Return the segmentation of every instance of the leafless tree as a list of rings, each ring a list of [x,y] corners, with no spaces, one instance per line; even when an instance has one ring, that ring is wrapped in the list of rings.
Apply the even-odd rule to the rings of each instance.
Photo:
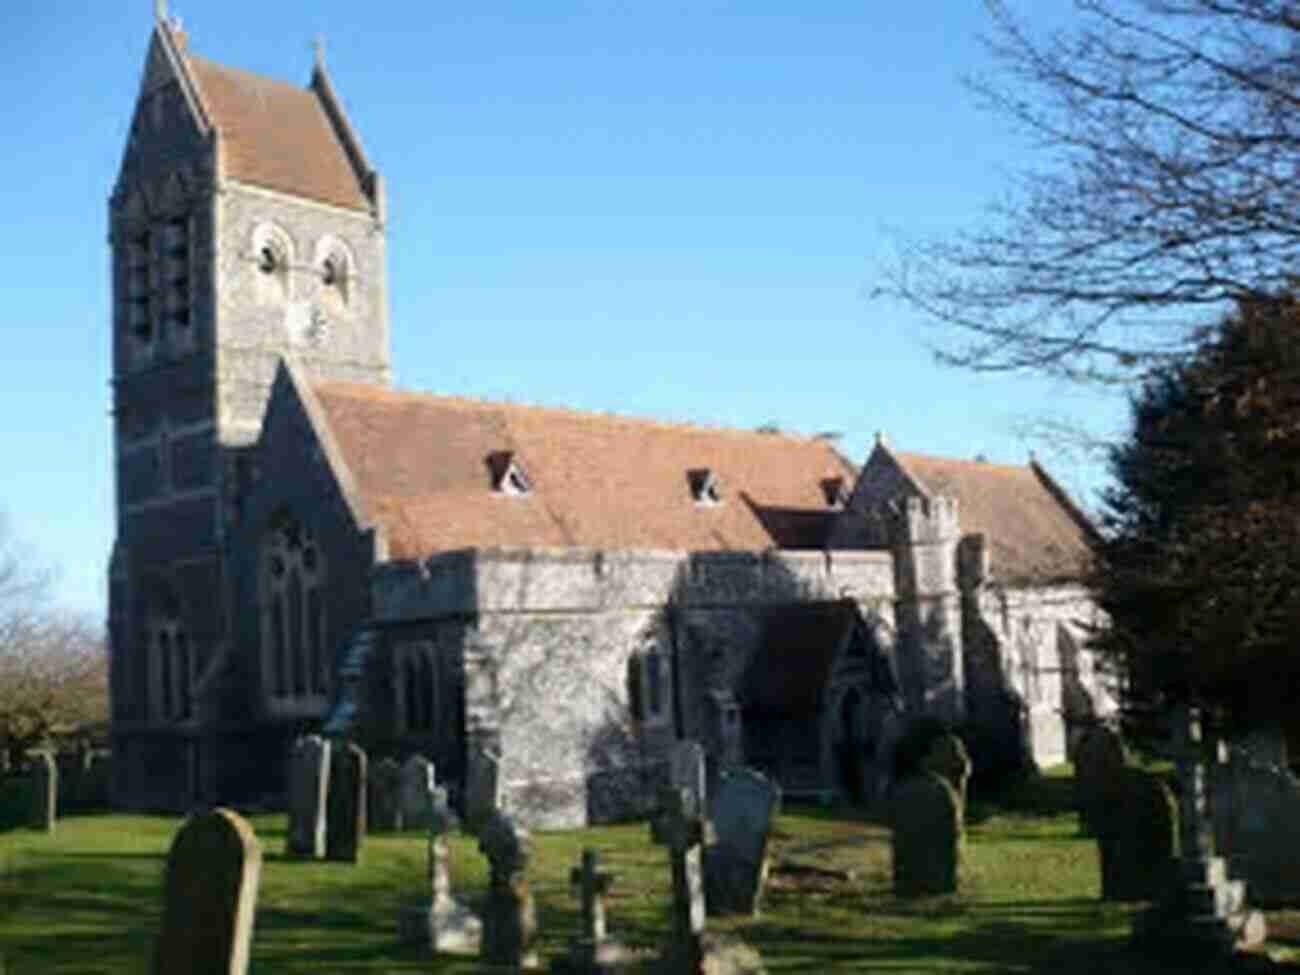
[[[22,553],[0,520],[0,745],[12,764],[20,760],[27,749],[79,727],[104,721],[107,714],[107,669],[104,634],[89,623],[48,605],[51,577],[48,571],[28,566]]]
[[[1075,0],[1071,26],[1048,35],[1036,32],[1002,0],[985,0],[992,22],[987,40],[996,72],[970,84],[986,107],[1027,135],[1037,153],[980,225],[954,238],[905,241],[901,255],[880,284],[879,293],[901,298],[946,327],[936,354],[947,363],[980,370],[1030,370],[1082,381],[1109,382],[1127,379],[1192,348],[1196,329],[1242,301],[1291,289],[1300,263],[1300,7],[1294,0]]]

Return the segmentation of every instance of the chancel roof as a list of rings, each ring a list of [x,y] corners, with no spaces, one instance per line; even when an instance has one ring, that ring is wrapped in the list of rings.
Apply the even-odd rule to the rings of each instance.
[[[226,175],[241,182],[350,209],[368,210],[370,206],[357,173],[317,91],[209,61],[185,51],[183,57],[208,117],[221,134]]]
[[[1087,562],[1094,529],[1055,481],[1035,461],[1022,467],[890,451],[892,458],[927,495],[957,498],[959,519],[962,535],[981,533],[986,537],[993,573],[1005,581],[1045,581],[1078,578]]]
[[[317,382],[311,387],[370,518],[384,526],[391,558],[420,558],[443,549],[512,546],[695,551],[822,547],[836,510],[828,503],[826,483],[853,479],[854,469],[824,439],[667,423],[562,409],[489,402],[405,392],[364,384]],[[500,475],[512,465],[524,475],[526,490],[498,490]],[[699,484],[716,484],[719,500],[699,497]]]

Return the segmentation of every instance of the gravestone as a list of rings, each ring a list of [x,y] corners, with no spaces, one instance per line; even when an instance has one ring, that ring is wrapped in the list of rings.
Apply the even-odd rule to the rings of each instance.
[[[964,743],[957,735],[946,733],[937,736],[931,744],[921,764],[923,769],[934,773],[945,779],[951,785],[958,796],[961,810],[964,810],[968,783],[972,767],[972,763]]]
[[[1177,811],[1171,791],[1157,775],[1134,767],[1119,769],[1104,785],[1101,803],[1094,815],[1094,828],[1100,850],[1103,900],[1126,901],[1151,899],[1159,896],[1174,878],[1174,856],[1177,832]]]
[[[50,752],[40,751],[31,754],[32,801],[30,824],[33,829],[48,832],[54,832],[57,817],[59,772],[53,756]]]
[[[434,953],[472,955],[478,954],[481,946],[482,924],[478,917],[452,896],[449,865],[450,857],[447,836],[455,818],[449,809],[445,789],[436,788],[432,797],[428,843],[427,876],[430,897],[403,909],[399,916],[399,930],[404,941],[428,945]]]
[[[243,975],[247,972],[261,864],[261,850],[250,825],[233,811],[219,808],[191,816],[178,832],[169,851],[166,868],[162,925],[152,968],[154,975]]]
[[[958,795],[948,781],[932,772],[923,771],[908,778],[895,789],[890,804],[893,857],[893,881],[895,894],[900,897],[922,896],[954,893],[958,889],[962,841],[962,819]]]
[[[333,744],[328,786],[326,824],[326,859],[356,863],[359,859],[366,832],[367,759],[364,751],[353,742],[341,742]]]
[[[641,960],[636,954],[608,935],[605,908],[605,896],[612,886],[616,876],[598,870],[598,858],[596,850],[584,849],[580,865],[570,870],[570,884],[579,898],[582,921],[580,935],[570,944],[569,967],[572,971],[583,973],[606,973]]]
[[[1300,782],[1270,756],[1233,748],[1230,761],[1214,770],[1212,793],[1216,853],[1227,858],[1231,875],[1246,882],[1252,902],[1262,906],[1271,906],[1300,900]]]
[[[773,819],[779,810],[780,790],[775,784],[760,774],[748,769],[727,769],[720,774],[717,787],[708,804],[709,815],[715,839],[705,848],[704,859],[705,894],[708,913],[712,915],[735,913],[758,914],[768,871],[767,847]]]
[[[1122,738],[1117,731],[1104,725],[1095,725],[1084,734],[1076,749],[1074,786],[1075,804],[1080,816],[1080,831],[1085,835],[1096,835],[1097,823],[1104,810],[1106,783],[1118,781],[1128,763],[1128,755]]]
[[[372,832],[385,832],[400,831],[404,825],[400,792],[401,784],[401,768],[394,758],[388,757],[375,763],[369,770],[369,781],[367,819],[368,829]]]
[[[704,747],[696,740],[682,740],[674,743],[669,756],[669,775],[670,785],[675,788],[684,788],[689,790],[699,812],[707,809],[707,768]]]
[[[317,859],[324,857],[326,849],[326,814],[330,767],[330,743],[317,735],[300,737],[294,743],[290,758],[289,773],[289,817],[287,843],[287,854]]]
[[[535,906],[526,875],[527,866],[532,852],[530,834],[500,810],[492,815],[481,831],[479,849],[489,859],[490,871],[489,888],[482,921],[481,959],[488,964],[508,965],[517,968],[536,968],[540,964],[536,944],[538,938]]]
[[[403,763],[401,771],[401,788],[400,797],[403,828],[427,830],[430,825],[433,792],[435,787],[435,772],[433,763],[422,756],[412,755]]]
[[[655,830],[655,841],[668,846],[672,877],[672,934],[662,953],[660,971],[676,975],[763,975],[765,970],[758,952],[738,938],[705,931],[705,893],[703,879],[703,853],[705,844],[713,842],[713,831],[709,821],[700,817],[689,790],[668,787],[661,791],[660,804],[663,814]]]

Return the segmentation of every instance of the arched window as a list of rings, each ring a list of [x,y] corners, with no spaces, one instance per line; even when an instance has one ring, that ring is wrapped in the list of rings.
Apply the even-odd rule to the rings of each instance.
[[[669,716],[669,658],[660,647],[660,635],[657,631],[644,635],[641,639],[639,648],[634,656],[637,673],[630,683],[630,691],[640,699],[632,701],[633,713],[645,724],[657,724],[666,721]]]
[[[152,601],[144,623],[144,633],[147,679],[147,691],[144,709],[150,719],[157,721],[176,721],[189,719],[193,714],[192,687],[195,666],[190,636],[184,624],[179,604],[173,593],[164,589],[159,592]]]
[[[294,260],[294,252],[292,240],[282,228],[268,223],[263,223],[256,226],[252,234],[250,259],[253,267],[254,285],[254,296],[258,305],[282,305],[291,298],[291,272]]]
[[[260,573],[263,668],[269,694],[274,699],[299,700],[323,696],[327,691],[329,659],[327,652],[328,628],[323,592],[325,569],[322,556],[310,530],[287,512],[274,519],[262,545]]]
[[[355,264],[350,251],[345,243],[331,234],[320,239],[316,244],[313,265],[319,276],[319,292],[322,304],[330,313],[339,314],[347,311],[354,287]]]

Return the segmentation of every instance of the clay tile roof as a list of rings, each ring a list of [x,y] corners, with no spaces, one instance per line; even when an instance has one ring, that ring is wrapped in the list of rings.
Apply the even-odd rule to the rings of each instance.
[[[1004,581],[1045,581],[1078,578],[1089,557],[1089,540],[1096,532],[1056,483],[1035,463],[1019,466],[953,459],[906,453],[894,453],[897,463],[932,495],[955,497],[959,503],[959,518],[962,534],[983,533],[990,548],[991,571]]]
[[[232,179],[350,209],[369,210],[369,200],[315,91],[218,64],[188,53],[184,57],[208,113],[223,139],[225,173]]]
[[[470,547],[523,546],[685,550],[759,550],[824,539],[810,524],[824,524],[828,509],[821,481],[829,477],[853,477],[853,471],[827,443],[815,439],[666,423],[560,409],[485,402],[396,391],[373,385],[319,382],[312,386],[370,515],[385,526],[392,558],[421,558],[436,551]],[[493,460],[507,451],[526,474],[532,490],[512,497],[493,490]],[[692,498],[687,472],[707,468],[719,479],[722,502],[702,505]],[[796,514],[800,539],[782,538],[779,524]]]

